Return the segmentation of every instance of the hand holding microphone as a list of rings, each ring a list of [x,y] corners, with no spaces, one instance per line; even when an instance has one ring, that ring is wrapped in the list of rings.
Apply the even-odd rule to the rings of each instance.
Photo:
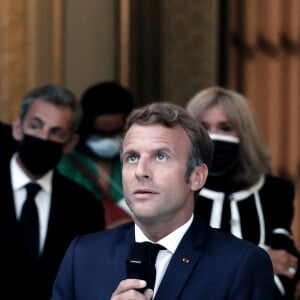
[[[153,294],[153,290],[149,289],[145,290],[144,294],[138,291],[144,289],[146,285],[146,281],[138,279],[126,279],[121,281],[112,295],[110,299],[111,300],[118,300],[122,299],[123,300],[127,299],[144,300],[152,300]]]

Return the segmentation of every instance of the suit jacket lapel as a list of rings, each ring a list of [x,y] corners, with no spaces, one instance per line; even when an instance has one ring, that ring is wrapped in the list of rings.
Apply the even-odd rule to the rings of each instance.
[[[177,299],[182,289],[185,285],[194,267],[198,262],[200,258],[203,254],[202,246],[204,242],[206,234],[206,227],[205,223],[196,217],[195,217],[191,226],[188,230],[184,236],[172,258],[161,283],[156,294],[155,299]],[[170,287],[172,284],[172,288]]]
[[[65,238],[65,232],[61,235],[61,226],[69,226],[68,221],[65,216],[65,210],[67,209],[72,210],[72,207],[68,207],[66,199],[71,197],[68,195],[70,187],[67,184],[64,177],[55,169],[53,174],[52,183],[51,201],[49,215],[47,231],[46,238],[44,246],[43,255],[47,255],[47,253],[52,252],[56,248],[57,243],[62,243]],[[60,239],[63,235],[63,240]]]

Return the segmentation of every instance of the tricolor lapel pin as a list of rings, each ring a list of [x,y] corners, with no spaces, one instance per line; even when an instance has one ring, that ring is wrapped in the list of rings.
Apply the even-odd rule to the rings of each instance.
[[[189,263],[189,259],[187,258],[183,258],[182,261],[187,264]]]

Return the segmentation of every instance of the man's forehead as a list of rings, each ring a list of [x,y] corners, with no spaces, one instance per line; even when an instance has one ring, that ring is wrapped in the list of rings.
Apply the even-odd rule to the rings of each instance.
[[[70,107],[66,106],[59,106],[52,104],[54,103],[47,102],[41,99],[36,99],[32,104],[27,112],[25,116],[25,120],[40,121],[38,122],[46,123],[50,126],[58,126],[67,127],[71,126],[72,120],[72,112]]]
[[[129,129],[124,137],[123,146],[135,145],[142,144],[142,145],[146,143],[150,145],[154,143],[159,144],[174,145],[178,145],[183,142],[189,144],[189,139],[186,133],[181,126],[177,126],[170,128],[164,126],[160,124],[147,125],[133,124]]]

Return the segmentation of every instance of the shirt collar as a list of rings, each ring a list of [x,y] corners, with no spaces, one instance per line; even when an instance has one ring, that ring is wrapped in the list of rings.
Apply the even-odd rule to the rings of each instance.
[[[190,219],[184,224],[179,227],[168,235],[163,238],[157,242],[159,244],[163,246],[173,254],[178,246],[182,238],[190,226],[193,220],[194,216],[193,214]],[[148,239],[137,224],[135,224],[135,238],[136,242],[143,242],[147,241],[152,242],[149,238]]]

